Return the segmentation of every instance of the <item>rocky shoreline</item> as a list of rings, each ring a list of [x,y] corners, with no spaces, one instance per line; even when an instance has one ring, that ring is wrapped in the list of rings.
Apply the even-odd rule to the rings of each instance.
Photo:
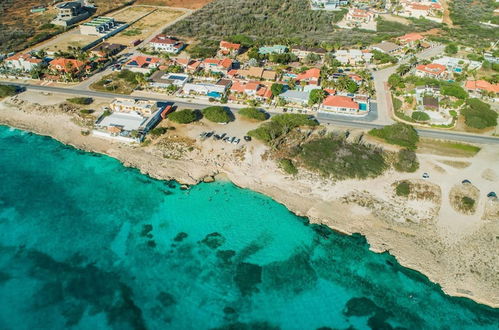
[[[222,178],[229,180],[238,186],[260,192],[283,204],[297,215],[307,217],[311,222],[324,224],[340,232],[348,234],[359,233],[365,236],[372,250],[376,252],[388,252],[396,257],[400,264],[425,274],[431,281],[439,284],[447,294],[469,298],[483,304],[499,308],[499,284],[496,277],[499,272],[499,260],[497,254],[498,219],[482,219],[480,214],[468,217],[473,226],[463,224],[458,236],[453,232],[452,223],[448,223],[449,208],[445,203],[444,188],[435,183],[432,187],[438,196],[433,199],[426,199],[414,196],[405,199],[394,195],[393,182],[404,180],[420,181],[412,174],[404,174],[390,171],[377,178],[363,181],[357,180],[333,181],[305,172],[294,177],[283,174],[274,162],[263,157],[268,148],[255,142],[236,155],[228,152],[214,157],[213,153],[204,147],[200,147],[178,159],[164,158],[164,154],[154,146],[140,147],[127,145],[93,136],[82,136],[82,128],[74,122],[74,112],[60,105],[34,105],[30,102],[6,100],[0,103],[0,123],[57,139],[61,142],[87,151],[105,154],[120,160],[125,166],[133,167],[154,178],[165,180],[175,180],[183,184],[191,185]],[[499,157],[494,150],[483,150],[492,153],[493,160]],[[449,170],[449,178],[456,174]]]

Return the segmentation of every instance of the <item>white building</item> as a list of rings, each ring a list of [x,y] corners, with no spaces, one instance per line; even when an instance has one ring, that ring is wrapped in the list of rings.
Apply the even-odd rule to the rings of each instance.
[[[9,69],[18,70],[29,72],[30,71],[41,66],[43,62],[41,59],[36,58],[29,54],[17,54],[7,58],[4,62],[4,66]]]
[[[157,71],[151,76],[151,80],[149,84],[151,87],[162,88],[167,88],[172,85],[181,88],[185,85],[189,79],[189,75],[178,73],[167,73],[163,71]]]
[[[153,101],[142,100],[118,98],[111,102],[110,107],[112,111],[118,112],[129,113],[133,112],[141,114],[143,116],[151,116],[154,112],[158,110],[157,102]]]
[[[203,83],[186,83],[183,87],[183,93],[188,94],[193,93],[203,95],[207,95],[216,93],[219,94],[224,94],[227,88],[227,86],[217,84]]]
[[[79,26],[81,34],[86,35],[94,35],[96,36],[105,35],[109,33],[118,26],[118,25],[114,18],[108,17],[96,17],[92,21],[83,23]]]
[[[312,10],[331,10],[335,11],[336,10],[340,10],[340,7],[343,6],[348,5],[349,1],[347,0],[310,0]]]
[[[150,46],[153,50],[161,52],[166,52],[170,53],[177,54],[185,47],[184,43],[176,39],[163,34],[159,34],[152,39],[149,43]]]
[[[361,63],[368,63],[372,60],[373,54],[369,52],[364,52],[360,50],[356,49],[351,49],[349,50],[339,50],[334,53],[335,58],[340,62],[345,65],[355,65]]]
[[[370,106],[369,97],[361,95],[355,95],[353,98],[348,96],[338,95],[330,95],[325,98],[319,109],[319,112],[328,113],[345,114],[347,115],[364,116],[368,114],[370,110]]]
[[[447,70],[452,71],[458,73],[462,72],[466,67],[468,71],[469,70],[473,70],[480,69],[483,63],[477,61],[473,61],[466,59],[445,56],[435,60],[432,62],[438,64],[445,66]]]

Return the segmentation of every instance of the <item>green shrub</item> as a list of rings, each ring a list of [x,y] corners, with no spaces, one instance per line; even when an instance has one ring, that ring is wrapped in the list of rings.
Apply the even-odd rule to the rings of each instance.
[[[398,183],[396,187],[396,192],[397,196],[402,196],[406,197],[410,194],[411,188],[409,183],[405,181],[401,181],[403,182]]]
[[[16,88],[15,86],[7,85],[0,85],[0,98],[16,95]]]
[[[403,149],[398,152],[397,156],[397,160],[394,164],[394,168],[398,171],[403,172],[408,172],[412,173],[416,171],[419,167],[419,164],[416,153],[414,151],[406,149]]]
[[[82,97],[76,97],[74,98],[70,98],[66,100],[69,102],[70,102],[74,104],[83,105],[88,105],[92,103],[93,101],[93,99],[92,98]]]
[[[168,130],[168,128],[164,127],[156,127],[150,131],[150,134],[157,137],[158,136],[165,134]]]
[[[136,84],[140,76],[143,76],[143,74],[138,72],[134,72],[126,69],[125,70],[121,70],[118,74],[118,78],[122,79],[130,83],[135,84]]]
[[[282,159],[280,160],[279,161],[279,166],[285,173],[294,175],[298,173],[298,171],[296,167],[294,166],[293,162],[289,159]]]
[[[368,133],[372,136],[378,137],[383,139],[387,142],[391,144],[399,145],[407,148],[411,150],[415,150],[417,142],[419,141],[419,137],[417,131],[410,125],[402,123],[397,123],[392,125],[384,127],[380,129],[373,129]]]
[[[238,113],[243,116],[248,118],[257,120],[262,121],[266,120],[268,116],[268,114],[263,111],[256,108],[251,107],[249,108],[244,108],[240,110],[239,111]]]
[[[299,157],[308,168],[315,170],[326,176],[332,176],[339,179],[352,178],[357,178],[364,179],[370,177],[375,177],[383,173],[387,166],[384,159],[382,151],[360,144],[349,144],[343,139],[322,138],[303,144]]]
[[[170,120],[177,123],[182,124],[187,124],[193,122],[197,119],[196,113],[192,110],[188,109],[183,109],[185,110],[181,110],[170,113],[167,117]]]
[[[470,127],[480,129],[496,126],[498,114],[493,109],[492,111],[489,104],[485,103],[478,99],[477,98],[467,99],[465,108],[461,112],[465,119],[466,125]]]
[[[461,205],[464,210],[469,211],[473,210],[473,209],[475,205],[475,201],[474,199],[467,196],[465,196],[461,198]]]
[[[268,143],[276,139],[280,136],[287,133],[292,129],[301,126],[315,126],[319,123],[309,115],[299,114],[280,114],[272,117],[270,121],[262,124],[256,129],[248,132],[248,135],[264,142]]]
[[[392,96],[392,100],[393,106],[395,111],[399,111],[401,108],[403,104],[403,102],[399,99],[395,97]]]
[[[87,109],[83,109],[79,111],[81,112],[80,113],[84,115],[93,113],[93,110]]]
[[[468,94],[462,87],[452,84],[448,84],[450,85],[443,85],[441,89],[442,96],[443,95],[453,96],[459,99],[464,99],[468,98]]]
[[[220,106],[213,106],[203,109],[202,112],[204,117],[213,122],[220,123],[228,123],[231,119],[231,114],[230,110]]]
[[[422,111],[414,111],[411,116],[411,118],[417,121],[426,121],[430,120],[430,116],[426,113]]]

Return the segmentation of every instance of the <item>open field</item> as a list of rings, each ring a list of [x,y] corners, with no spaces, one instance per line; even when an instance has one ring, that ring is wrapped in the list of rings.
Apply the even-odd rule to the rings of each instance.
[[[165,8],[155,9],[152,7],[147,7],[133,6],[135,7],[130,7],[123,11],[116,13],[116,15],[111,14],[117,21],[130,22],[148,13],[151,13],[130,26],[130,27],[109,39],[108,42],[127,45],[135,40],[139,39],[143,40],[160,27],[182,15],[184,13],[180,10],[177,10]]]
[[[57,37],[57,43],[50,42],[48,47],[44,48],[47,52],[65,51],[70,47],[82,47],[98,39],[98,37],[96,36],[83,35],[78,32],[80,31],[75,31],[75,33],[68,33],[62,34]]]
[[[134,3],[140,5],[145,5],[164,6],[184,8],[191,9],[198,9],[202,7],[208,3],[212,2],[214,0],[139,0]]]
[[[421,139],[417,146],[418,147],[417,152],[421,153],[439,155],[443,156],[466,157],[472,157],[476,155],[481,149],[478,147],[473,145],[444,141],[435,140]]]

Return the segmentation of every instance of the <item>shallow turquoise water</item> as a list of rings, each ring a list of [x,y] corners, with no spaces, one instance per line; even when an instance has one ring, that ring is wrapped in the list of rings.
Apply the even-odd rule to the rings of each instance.
[[[219,328],[242,329],[316,329],[322,327],[338,328],[377,329],[401,327],[412,329],[497,329],[499,312],[466,299],[449,297],[419,273],[403,268],[390,255],[371,253],[363,237],[341,235],[297,217],[281,205],[262,195],[222,182],[199,185],[183,192],[176,183],[153,180],[109,157],[82,152],[44,137],[0,126],[0,329],[200,329]]]

